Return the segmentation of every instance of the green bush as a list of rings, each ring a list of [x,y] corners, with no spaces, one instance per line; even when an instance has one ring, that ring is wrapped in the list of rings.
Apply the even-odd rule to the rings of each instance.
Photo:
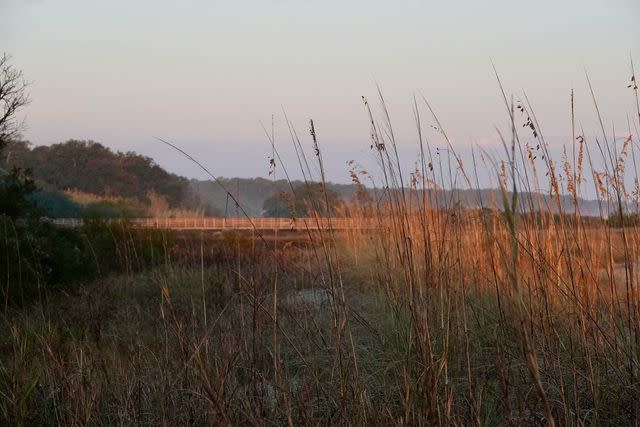
[[[0,216],[0,250],[4,256],[0,258],[0,270],[6,273],[0,279],[0,294],[5,305],[22,304],[42,295],[46,289],[66,287],[81,280],[95,277],[96,265],[90,258],[80,235],[73,230],[58,228],[50,224],[33,221],[28,223],[17,222],[6,216]]]
[[[33,212],[33,204],[29,197],[36,189],[29,170],[13,168],[10,173],[4,175],[0,175],[0,215],[4,215],[13,218],[17,218],[26,216]]]
[[[44,295],[51,290],[63,289],[70,290],[79,282],[92,280],[99,275],[113,272],[128,273],[138,271],[165,261],[168,244],[160,231],[135,229],[124,221],[112,222],[102,219],[136,215],[135,208],[131,209],[123,202],[101,202],[93,204],[85,210],[61,194],[37,191],[28,170],[15,169],[0,178],[0,273],[0,296],[4,306],[22,304]],[[84,225],[79,228],[65,228],[56,226],[40,217],[76,217],[86,215]]]
[[[15,220],[5,215],[0,218],[0,269],[3,273],[0,278],[0,295],[3,305],[21,305],[40,297],[51,291],[62,290],[72,291],[76,284],[92,280],[99,276],[115,273],[133,273],[167,261],[167,248],[171,247],[165,236],[160,231],[135,229],[125,222],[109,222],[95,216],[86,218],[83,226],[79,228],[61,228],[45,221],[33,220]]]

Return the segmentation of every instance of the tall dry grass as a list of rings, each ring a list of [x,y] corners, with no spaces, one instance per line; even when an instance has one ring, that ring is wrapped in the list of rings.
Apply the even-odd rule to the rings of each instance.
[[[344,213],[360,221],[362,226],[346,232],[334,229],[321,200],[311,202],[310,217],[297,219],[309,224],[304,242],[268,237],[254,229],[255,238],[231,233],[216,241],[200,233],[183,238],[180,252],[188,259],[168,256],[161,267],[120,277],[107,276],[70,295],[56,294],[27,309],[7,309],[1,316],[0,417],[14,424],[311,425],[634,425],[640,420],[640,317],[638,287],[639,225],[624,212],[638,203],[637,124],[629,124],[629,138],[619,144],[604,132],[595,138],[576,129],[573,93],[568,101],[568,114],[574,134],[561,159],[555,159],[529,102],[515,103],[500,86],[510,127],[501,133],[505,153],[500,159],[475,150],[473,164],[466,168],[433,109],[424,98],[413,101],[420,162],[408,176],[399,155],[391,118],[380,91],[378,108],[363,100],[371,128],[371,148],[378,158],[377,192],[366,192]],[[304,182],[326,185],[321,134],[310,121],[310,154],[287,118],[287,125]],[[493,172],[500,187],[498,206],[466,207],[440,190],[458,186],[479,191],[479,168]],[[587,186],[592,186],[610,219],[583,217],[579,204]],[[274,153],[270,163],[289,178],[273,134],[267,133]],[[351,177],[358,186],[375,173],[354,170]],[[436,127],[439,141],[426,140],[425,126]],[[565,194],[573,197],[571,211],[560,201]],[[545,184],[552,204],[535,190]],[[637,106],[638,98],[634,77],[630,88]]]

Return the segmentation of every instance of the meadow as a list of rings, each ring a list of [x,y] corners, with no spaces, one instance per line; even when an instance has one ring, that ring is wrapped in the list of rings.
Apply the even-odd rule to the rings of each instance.
[[[374,113],[367,99],[363,102],[371,123],[371,150],[378,156],[381,197],[359,197],[341,214],[377,225],[348,231],[333,230],[324,199],[311,201],[307,216],[327,227],[306,233],[306,239],[275,239],[229,232],[214,240],[203,233],[175,233],[134,229],[123,223],[87,222],[68,251],[78,251],[77,266],[95,265],[95,269],[64,287],[48,287],[37,281],[45,273],[11,237],[21,225],[5,223],[2,253],[8,273],[2,280],[4,303],[0,323],[0,418],[13,425],[631,425],[640,421],[640,296],[638,291],[640,234],[638,213],[637,135],[619,141],[604,130],[597,138],[581,133],[570,114],[574,133],[562,159],[555,159],[530,106],[503,98],[511,127],[503,136],[503,159],[491,159],[479,152],[473,165],[464,166],[429,104],[415,110],[420,160],[412,174],[406,176],[382,96],[379,111]],[[458,185],[478,191],[477,168],[492,170],[500,191],[496,205],[473,210],[453,200],[438,200],[438,190]],[[324,184],[322,146],[310,121],[311,154],[307,154],[295,133],[291,135],[306,182]],[[451,154],[445,163],[423,136],[425,107]],[[589,185],[602,205],[602,217],[581,216],[579,198]],[[35,284],[28,300],[21,299],[16,277]],[[354,169],[351,178],[364,189],[370,173]],[[568,211],[559,200],[568,194],[576,202]],[[272,140],[275,163],[288,175]],[[543,183],[551,202],[535,190]],[[634,115],[640,126],[640,107]],[[637,104],[637,87],[631,87]]]

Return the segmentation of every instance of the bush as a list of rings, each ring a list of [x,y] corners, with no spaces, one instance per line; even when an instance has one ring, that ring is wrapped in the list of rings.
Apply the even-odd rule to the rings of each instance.
[[[32,178],[29,170],[14,168],[10,172],[0,178],[0,215],[4,215],[12,218],[16,218],[26,216],[33,211],[33,204],[29,197],[36,189],[35,185]]]
[[[53,291],[65,290],[72,291],[78,283],[85,282],[110,273],[133,273],[165,262],[167,258],[166,249],[169,245],[164,235],[159,230],[143,230],[135,229],[123,222],[111,223],[95,216],[87,218],[82,228],[61,228],[45,221],[31,220],[32,221],[15,220],[5,215],[0,218],[0,270],[7,273],[0,276],[0,296],[4,305],[22,305]]]
[[[28,170],[14,169],[0,180],[0,269],[3,273],[0,278],[0,295],[4,306],[22,304],[41,296],[48,291],[56,289],[72,289],[75,284],[93,279],[99,275],[111,272],[134,272],[166,260],[166,242],[162,233],[156,230],[136,230],[125,222],[107,222],[101,218],[130,216],[137,214],[123,202],[105,201],[91,204],[86,210],[60,194],[36,190]],[[82,214],[86,214],[85,226],[75,229],[58,227],[39,218],[43,215],[55,217],[78,217]]]
[[[46,285],[48,289],[66,287],[81,280],[95,277],[96,263],[92,260],[80,235],[74,230],[58,228],[48,223],[34,221],[26,224],[14,221],[5,215],[0,220],[0,250],[5,256],[0,258],[0,270],[7,272],[1,279],[0,292],[5,305],[22,304],[42,295]]]

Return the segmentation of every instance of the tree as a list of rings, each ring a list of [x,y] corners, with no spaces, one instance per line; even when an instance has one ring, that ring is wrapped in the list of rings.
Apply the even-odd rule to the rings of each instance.
[[[11,140],[16,137],[22,127],[22,123],[17,122],[16,115],[19,109],[27,105],[29,101],[26,89],[28,85],[23,77],[22,71],[16,69],[10,64],[8,55],[4,54],[0,58],[0,153]],[[33,205],[28,197],[35,191],[35,186],[29,170],[14,167],[9,171],[0,168],[0,215],[5,215],[14,219],[25,215],[32,211]]]
[[[281,192],[273,195],[265,200],[263,207],[265,216],[270,217],[304,217],[317,214],[321,216],[334,216],[345,203],[336,192],[325,187],[320,183],[300,184],[293,188],[293,195],[288,192]]]
[[[294,204],[292,201],[289,193],[285,191],[281,191],[275,193],[264,201],[263,206],[264,216],[277,218],[282,217],[295,217],[297,213],[293,212],[294,208]]]
[[[32,169],[35,181],[46,190],[55,191],[75,190],[86,193],[115,198],[134,198],[144,203],[150,202],[148,196],[151,191],[165,198],[171,208],[181,207],[189,189],[189,183],[187,179],[167,172],[155,163],[151,158],[131,152],[115,152],[97,142],[70,140],[64,143],[47,146],[38,146],[31,148],[27,145],[14,140],[4,150],[4,156],[0,156],[0,168],[9,158],[12,165]]]
[[[24,79],[22,71],[14,68],[10,62],[10,56],[4,53],[0,59],[0,152],[6,146],[8,142],[16,136],[22,127],[22,123],[17,121],[17,112],[29,103],[29,98],[26,91],[28,84]]]
[[[36,189],[29,172],[18,168],[13,168],[11,172],[4,176],[0,177],[0,215],[5,215],[13,219],[23,217],[33,211],[33,204],[29,197]]]

